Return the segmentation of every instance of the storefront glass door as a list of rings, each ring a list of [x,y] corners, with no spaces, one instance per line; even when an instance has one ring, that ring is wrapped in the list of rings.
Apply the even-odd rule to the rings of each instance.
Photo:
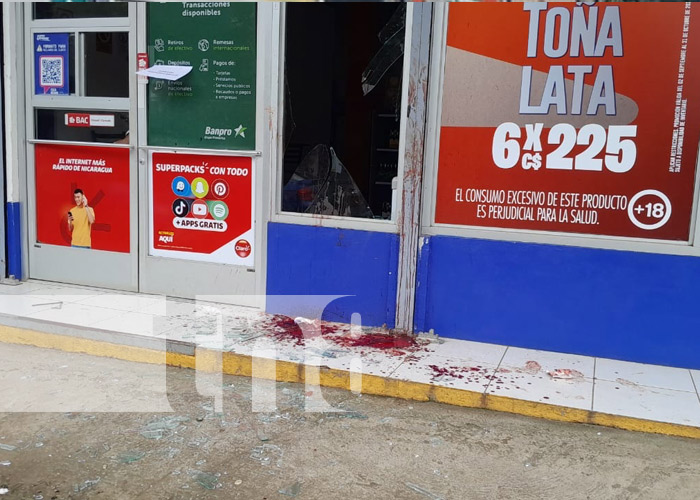
[[[25,41],[26,143],[28,190],[27,203],[29,274],[31,278],[136,291],[138,266],[137,179],[135,139],[136,123],[135,91],[137,79],[129,69],[135,66],[135,4],[96,4],[25,4]]]
[[[259,25],[271,8],[253,3],[231,3],[212,8],[192,4],[191,8],[178,3],[138,5],[138,56],[145,66],[185,67],[187,75],[170,80],[158,78],[142,79],[138,85],[139,130],[140,242],[140,291],[261,307],[263,302],[256,295],[262,288],[262,241],[263,217],[261,207],[263,172],[260,152],[263,138],[257,118],[260,98],[258,90],[263,80],[259,70],[264,54],[259,49]]]

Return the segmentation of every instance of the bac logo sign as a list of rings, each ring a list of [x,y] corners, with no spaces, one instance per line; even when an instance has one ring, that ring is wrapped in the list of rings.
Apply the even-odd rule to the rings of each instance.
[[[115,119],[114,115],[106,114],[71,113],[65,113],[65,125],[72,127],[115,127]]]
[[[65,116],[65,124],[69,126],[78,127],[90,127],[90,115],[86,113],[67,113]]]

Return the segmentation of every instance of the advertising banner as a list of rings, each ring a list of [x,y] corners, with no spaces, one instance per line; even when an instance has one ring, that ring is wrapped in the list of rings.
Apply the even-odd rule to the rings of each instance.
[[[69,86],[69,33],[34,33],[35,94],[68,95],[70,91]]]
[[[689,240],[700,124],[700,65],[690,63],[700,57],[700,6],[689,3],[526,3],[450,4],[441,121],[435,222],[443,224],[547,231],[685,241]]]
[[[35,148],[36,202],[37,236],[38,243],[65,246],[88,247],[92,249],[126,253],[130,253],[130,227],[129,148],[112,148],[92,146],[57,145],[37,144]]]
[[[251,158],[169,153],[153,153],[151,164],[151,255],[200,261],[249,266],[254,266],[253,184],[254,172]]]
[[[255,150],[256,88],[256,4],[251,2],[190,3],[170,2],[148,4],[148,60],[154,65],[193,67],[189,74],[175,81],[153,78],[148,83],[148,140],[150,145],[214,149]]]

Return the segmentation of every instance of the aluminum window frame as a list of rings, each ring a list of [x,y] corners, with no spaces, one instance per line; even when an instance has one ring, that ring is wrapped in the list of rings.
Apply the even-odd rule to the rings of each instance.
[[[256,69],[256,142],[254,150],[240,150],[163,146],[153,145],[148,142],[148,82],[136,83],[134,104],[137,108],[138,133],[132,139],[138,155],[139,227],[139,289],[152,288],[153,284],[148,282],[154,277],[146,270],[150,267],[165,265],[174,266],[201,265],[221,269],[227,267],[239,268],[241,273],[254,272],[254,293],[249,295],[253,302],[238,305],[264,309],[267,278],[267,227],[270,195],[268,189],[271,184],[269,173],[267,151],[271,150],[271,141],[268,136],[274,131],[267,125],[272,122],[270,104],[270,89],[277,83],[270,77],[270,57],[265,57],[275,45],[274,40],[277,32],[272,27],[278,23],[279,2],[256,3],[256,50],[257,54]],[[154,152],[162,152],[239,157],[251,157],[255,173],[253,189],[253,209],[256,247],[254,263],[252,267],[187,260],[174,257],[151,255],[150,246],[152,205],[151,158]],[[136,45],[135,54],[148,52],[148,2],[135,2],[136,6]]]
[[[36,123],[35,111],[40,108],[48,109],[119,111],[129,113],[130,118],[130,128],[134,128],[131,119],[137,117],[134,97],[107,97],[83,95],[85,85],[83,81],[84,65],[83,57],[80,57],[83,49],[80,33],[101,32],[126,32],[129,36],[128,46],[129,90],[130,96],[136,96],[135,76],[130,73],[135,66],[136,41],[132,29],[136,24],[136,5],[129,3],[128,17],[52,19],[33,20],[33,2],[27,2],[24,6],[24,54],[25,80],[24,85],[26,100],[25,108],[32,111],[27,114],[25,122],[25,136],[27,143],[46,142],[37,140],[35,127]],[[35,69],[33,38],[35,33],[67,33],[75,35],[74,53],[70,55],[75,59],[75,94],[53,96],[49,95],[38,95],[34,93]],[[134,147],[134,139],[132,138],[128,147]],[[85,146],[97,143],[84,142]],[[61,143],[66,141],[56,141]]]
[[[60,19],[33,20],[32,15],[33,3],[26,3],[19,8],[17,14],[22,17],[20,36],[22,41],[22,50],[14,56],[23,63],[21,73],[16,74],[21,83],[18,87],[23,99],[20,109],[27,112],[23,115],[22,132],[18,133],[17,142],[24,160],[21,174],[24,184],[22,188],[23,275],[33,277],[39,258],[38,251],[51,258],[62,259],[67,258],[69,249],[60,245],[42,244],[37,241],[35,144],[66,144],[90,147],[104,147],[125,149],[129,151],[129,162],[130,174],[136,174],[136,157],[135,138],[130,135],[129,145],[75,141],[37,140],[35,126],[35,108],[51,109],[120,111],[129,113],[131,129],[135,126],[136,112],[136,100],[132,98],[137,90],[136,76],[130,69],[136,67],[136,38],[134,29],[136,25],[136,3],[129,3],[127,17]],[[80,84],[78,68],[80,64],[76,57],[80,49],[77,37],[73,55],[76,59],[76,94],[56,96],[35,96],[34,91],[34,55],[33,34],[37,32],[54,33],[103,32],[129,32],[128,50],[129,86],[129,97],[123,98],[81,96],[78,92]],[[107,251],[101,251],[87,257],[96,261],[106,262],[111,258],[117,269],[125,272],[119,276],[118,271],[108,276],[101,286],[112,287],[133,291],[138,291],[138,196],[133,180],[130,184],[129,202],[130,232],[130,254]]]
[[[406,3],[406,20],[401,89],[401,101],[399,127],[400,134],[399,139],[397,175],[398,184],[395,215],[394,219],[368,219],[352,217],[288,212],[282,210],[282,186],[281,186],[284,152],[282,135],[284,115],[284,87],[280,82],[280,77],[284,76],[286,28],[286,5],[281,2],[278,17],[274,22],[278,25],[273,27],[274,34],[270,76],[274,84],[272,91],[273,100],[269,103],[272,128],[274,144],[270,149],[271,167],[271,199],[270,222],[301,225],[310,225],[322,227],[390,233],[399,233],[401,216],[400,209],[403,199],[403,187],[406,149],[406,130],[408,106],[408,86],[410,71],[411,43],[414,7],[412,3]]]
[[[75,37],[75,51],[72,55],[75,60],[76,93],[72,95],[56,96],[45,96],[30,94],[32,107],[82,108],[90,110],[92,105],[86,100],[95,100],[95,107],[103,107],[107,104],[107,110],[117,110],[130,111],[130,98],[100,97],[96,96],[90,97],[82,95],[83,62],[79,56],[82,49],[80,42],[80,33],[97,32],[130,32],[135,11],[133,5],[129,5],[127,17],[121,17],[33,19],[33,2],[27,2],[24,6],[24,14],[27,30],[25,42],[30,50],[26,51],[28,58],[33,58],[33,36],[34,32],[53,33],[73,33]],[[34,81],[35,75],[34,60],[25,61],[29,64],[30,84]],[[129,68],[132,68],[132,47],[135,47],[135,41],[129,39]],[[80,97],[80,105],[75,105],[71,100]]]

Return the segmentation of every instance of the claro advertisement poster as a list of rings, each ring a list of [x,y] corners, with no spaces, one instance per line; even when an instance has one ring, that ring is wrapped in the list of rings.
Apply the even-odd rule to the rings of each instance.
[[[37,144],[35,148],[36,180],[36,214],[38,243],[126,253],[130,253],[130,197],[129,148],[113,148],[96,146],[54,145]]]
[[[254,266],[253,184],[254,172],[251,158],[189,154],[153,153],[151,162],[152,208],[152,238],[151,255],[200,261],[249,266]]]
[[[700,6],[688,3],[526,3],[451,4],[449,13],[440,137],[436,214],[435,223],[687,241],[689,237],[700,126],[700,65],[690,62],[700,60]]]

